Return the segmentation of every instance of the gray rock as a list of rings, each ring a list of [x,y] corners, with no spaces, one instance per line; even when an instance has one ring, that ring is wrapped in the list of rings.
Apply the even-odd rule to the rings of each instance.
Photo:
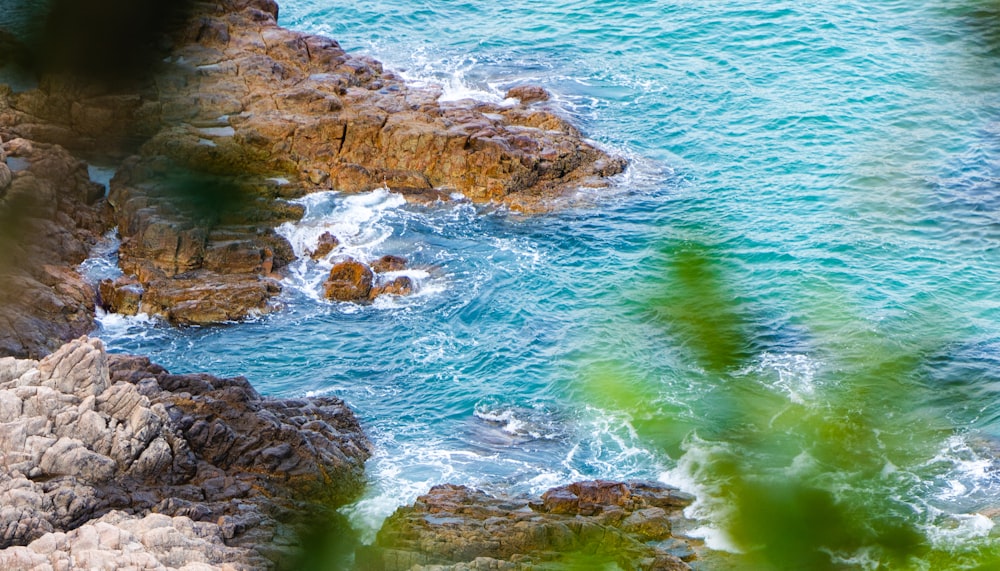
[[[173,375],[143,358],[107,354],[100,340],[82,337],[63,346],[41,361],[0,358],[0,569],[68,568],[253,569],[272,566],[271,559],[289,556],[286,537],[294,537],[295,516],[307,517],[350,500],[360,491],[369,445],[350,409],[334,398],[280,400],[262,399],[244,379],[220,379],[206,375]]]

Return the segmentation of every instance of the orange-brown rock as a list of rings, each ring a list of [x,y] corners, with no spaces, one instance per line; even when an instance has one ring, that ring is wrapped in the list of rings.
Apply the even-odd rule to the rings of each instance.
[[[338,301],[359,301],[368,300],[371,292],[374,278],[372,270],[366,265],[353,259],[348,259],[334,265],[324,285],[325,296],[330,299]]]
[[[543,569],[560,568],[560,562],[576,562],[576,568],[605,568],[611,566],[625,570],[676,571],[690,569],[686,562],[668,552],[659,544],[646,542],[671,538],[671,518],[682,519],[681,511],[693,498],[672,488],[653,483],[639,482],[617,483],[597,481],[578,483],[548,491],[544,496],[574,498],[575,511],[562,503],[538,502],[526,497],[494,496],[462,486],[446,485],[436,486],[410,506],[399,508],[383,525],[373,546],[361,550],[357,556],[363,567],[399,571],[417,566],[441,566],[448,569]],[[687,549],[685,558],[694,555]]]
[[[377,273],[382,273],[405,270],[407,263],[406,258],[393,255],[385,255],[380,258],[371,264],[372,270]]]
[[[176,324],[205,324],[239,320],[251,315],[265,313],[274,309],[269,300],[282,290],[280,284],[273,279],[256,275],[240,274],[219,274],[201,275],[197,272],[180,277],[155,279],[148,283],[140,305],[140,312],[161,315]]]
[[[99,305],[107,311],[127,315],[134,315],[138,313],[143,292],[142,285],[133,277],[123,276],[113,280],[109,279],[101,280],[98,285]]]
[[[302,208],[284,201],[315,190],[365,191],[385,186],[421,201],[460,192],[475,202],[498,202],[526,212],[553,209],[582,186],[602,186],[626,164],[589,144],[573,126],[551,112],[525,106],[545,93],[533,87],[515,88],[510,94],[523,102],[509,107],[471,101],[440,102],[438,88],[412,88],[373,59],[346,53],[335,40],[283,29],[276,24],[278,8],[272,0],[224,0],[194,4],[189,18],[168,29],[162,45],[170,47],[148,75],[104,85],[64,76],[42,76],[36,89],[17,93],[0,86],[0,124],[16,134],[84,150],[134,156],[123,162],[112,182],[110,200],[122,239],[120,262],[125,273],[135,275],[148,293],[158,289],[153,306],[163,315],[186,322],[220,315],[230,320],[274,307],[269,300],[275,290],[258,276],[278,275],[294,257],[290,245],[272,231],[277,224],[300,217]],[[229,295],[220,292],[229,286],[240,290]],[[163,280],[182,280],[168,287]],[[175,311],[171,303],[185,304]]]
[[[505,96],[507,98],[516,98],[520,100],[522,104],[526,104],[541,101],[547,101],[550,97],[549,93],[543,88],[539,86],[529,85],[513,87],[508,90]]]
[[[372,300],[381,295],[410,295],[414,289],[414,284],[411,278],[404,276],[399,276],[388,282],[372,287],[369,296]]]
[[[311,254],[311,259],[316,260],[320,259],[328,254],[340,244],[337,238],[329,232],[324,232],[318,239],[316,247]]]

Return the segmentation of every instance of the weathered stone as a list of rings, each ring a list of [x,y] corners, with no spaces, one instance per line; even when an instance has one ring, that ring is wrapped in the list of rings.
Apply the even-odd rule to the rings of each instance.
[[[324,285],[325,296],[330,299],[338,301],[356,301],[367,300],[371,291],[374,278],[372,270],[366,265],[353,259],[348,259],[334,265]]]
[[[312,260],[318,260],[324,257],[339,245],[339,240],[329,232],[324,232],[318,239],[317,244],[311,255]]]
[[[13,175],[11,171],[6,162],[0,162],[0,193],[4,192],[10,186],[13,180]]]
[[[90,245],[99,239],[110,224],[109,212],[104,208],[102,187],[90,181],[85,164],[58,147],[32,143],[15,137],[4,144],[8,152],[24,161],[26,166],[14,176],[5,191],[0,192],[0,355],[41,357],[56,348],[63,342],[93,330],[95,293],[74,268],[85,259]],[[0,128],[0,137],[9,138]]]
[[[37,89],[2,95],[5,149],[10,155],[29,158],[36,177],[66,182],[68,170],[46,175],[27,137],[72,148],[131,157],[122,164],[112,182],[109,198],[122,239],[120,263],[148,291],[155,280],[197,277],[206,285],[196,291],[212,300],[176,299],[197,308],[174,307],[161,295],[161,315],[196,314],[192,322],[210,318],[240,319],[271,305],[245,303],[245,295],[220,295],[216,292],[233,284],[246,284],[248,275],[277,274],[294,258],[290,245],[272,231],[275,226],[302,214],[278,198],[294,198],[314,190],[366,191],[385,186],[413,200],[435,200],[459,192],[475,202],[498,202],[529,213],[557,208],[582,186],[606,186],[604,178],[622,171],[625,163],[590,145],[574,127],[552,113],[523,105],[546,97],[543,89],[530,86],[515,87],[508,95],[522,99],[522,105],[502,106],[470,101],[442,103],[435,89],[410,87],[375,60],[346,53],[335,41],[283,29],[276,24],[276,4],[266,0],[226,0],[220,3],[195,3],[188,18],[168,27],[171,49],[153,75],[108,86],[66,76],[42,76]],[[27,330],[18,340],[0,344],[0,351],[21,354],[47,349],[83,330],[63,327],[57,332],[25,327],[15,316],[4,330]],[[35,202],[40,220],[53,217],[52,204],[72,219],[77,215],[54,199]],[[24,195],[19,186],[36,184],[15,175],[6,193]],[[217,302],[228,297],[240,306],[222,309]],[[286,178],[288,185],[265,184],[270,177]],[[101,196],[91,187],[85,204]],[[7,176],[0,171],[0,188]]]
[[[400,271],[406,269],[407,262],[406,258],[392,255],[385,255],[380,258],[371,264],[372,270],[377,273],[383,273],[396,271]]]
[[[98,287],[99,301],[102,308],[110,312],[126,315],[136,315],[139,311],[141,301],[144,290],[138,280],[131,277],[122,276],[113,280],[105,279],[100,281]]]
[[[372,299],[382,295],[410,295],[414,289],[414,284],[411,278],[404,276],[399,276],[389,282],[372,287],[369,296]]]
[[[71,568],[168,567],[203,564],[216,568],[261,569],[272,565],[268,558],[288,557],[288,538],[294,538],[289,522],[316,517],[356,496],[361,489],[369,445],[349,408],[334,398],[275,400],[261,398],[244,378],[220,379],[206,375],[172,375],[144,358],[106,354],[100,340],[83,338],[70,342],[41,361],[0,359],[0,568],[31,568],[43,561]]]
[[[522,104],[526,104],[541,101],[547,101],[550,97],[549,93],[543,88],[539,86],[526,85],[512,88],[507,91],[505,98],[516,98],[520,100]]]
[[[549,510],[525,497],[492,496],[463,486],[446,485],[434,487],[411,506],[398,509],[383,525],[373,546],[362,550],[358,558],[362,565],[393,571],[433,565],[435,569],[516,569],[521,570],[558,568],[559,561],[591,562],[596,569],[612,563],[625,570],[688,570],[687,564],[647,540],[669,538],[668,511],[651,506],[641,496],[632,496],[632,486],[645,484],[597,481],[577,483],[545,492],[544,498],[573,497],[577,511],[581,503],[594,505],[592,516],[570,511],[564,504],[550,502],[555,511]],[[659,495],[670,496],[675,490],[660,486]]]

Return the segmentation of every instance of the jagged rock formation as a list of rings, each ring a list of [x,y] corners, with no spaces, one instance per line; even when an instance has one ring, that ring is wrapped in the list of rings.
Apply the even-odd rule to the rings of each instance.
[[[0,549],[0,568],[71,567],[114,568],[157,564],[175,568],[197,563],[238,568],[264,568],[288,556],[293,546],[296,517],[314,517],[349,500],[360,491],[369,444],[351,411],[338,398],[276,400],[261,398],[243,378],[220,379],[206,375],[173,375],[142,357],[107,355],[100,340],[84,337],[67,344],[41,361],[0,358]]]
[[[145,141],[137,156],[125,162],[112,183],[110,199],[122,235],[121,266],[142,285],[140,308],[179,323],[206,323],[229,320],[275,308],[270,299],[281,289],[270,276],[294,258],[290,245],[271,230],[277,224],[301,216],[301,211],[281,201],[317,189],[364,191],[385,185],[418,200],[435,199],[458,191],[476,202],[499,202],[524,211],[545,211],[581,186],[605,186],[605,177],[621,172],[625,163],[592,146],[565,120],[535,105],[548,97],[539,87],[519,86],[509,93],[522,103],[506,106],[472,102],[440,103],[435,89],[413,89],[373,59],[346,54],[334,40],[285,30],[276,25],[278,6],[271,0],[224,0],[195,4],[190,19],[174,32],[165,63],[148,77],[137,78],[129,88],[100,86],[63,77],[44,77],[37,89],[22,93],[0,92],[0,122],[21,135],[83,149],[129,152]],[[393,291],[404,292],[408,284],[393,284]]]
[[[89,332],[94,328],[94,292],[73,268],[87,257],[89,249],[111,224],[111,213],[103,199],[104,187],[89,180],[86,165],[58,146],[36,143],[17,138],[0,129],[0,275],[0,355],[39,357],[52,351],[64,342]],[[9,167],[8,162],[16,165],[15,170]]]
[[[577,568],[602,568],[610,562],[626,570],[689,570],[685,561],[667,551],[671,546],[671,523],[693,499],[674,489],[654,483],[591,481],[576,483],[550,490],[538,502],[525,497],[496,497],[462,486],[446,485],[434,487],[411,506],[401,508],[386,521],[373,546],[358,553],[361,567],[388,571],[428,569],[458,571],[477,569],[527,570]]]

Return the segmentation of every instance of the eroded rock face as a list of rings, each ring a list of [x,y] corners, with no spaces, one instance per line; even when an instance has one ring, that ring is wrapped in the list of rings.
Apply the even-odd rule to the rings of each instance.
[[[70,342],[41,361],[0,358],[0,549],[0,568],[27,568],[44,561],[56,568],[72,554],[78,564],[86,558],[101,569],[133,565],[235,564],[237,568],[262,568],[287,555],[294,537],[288,524],[297,518],[342,504],[360,492],[369,445],[351,411],[338,399],[276,400],[261,398],[243,378],[220,379],[206,375],[173,375],[143,358],[107,354],[100,340],[83,338]]]
[[[577,568],[601,568],[610,562],[626,570],[686,570],[688,565],[656,542],[670,539],[671,521],[693,499],[674,489],[654,483],[590,481],[548,490],[540,502],[523,497],[494,497],[467,487],[450,485],[436,486],[410,506],[401,508],[386,521],[373,546],[359,552],[359,562],[386,571],[429,568],[445,570],[494,569],[526,570],[533,569],[553,569],[557,563],[575,563]]]
[[[36,358],[47,354],[65,342],[93,330],[95,292],[73,268],[85,259],[90,248],[111,224],[110,212],[103,200],[104,188],[89,179],[86,165],[60,147],[13,138],[0,127],[0,137],[8,161],[18,160],[18,168],[12,172],[6,188],[0,188],[0,354]],[[4,171],[0,168],[0,184]]]
[[[498,202],[526,212],[548,211],[581,186],[603,186],[607,177],[622,171],[625,162],[592,146],[568,122],[545,110],[525,105],[548,97],[539,87],[516,87],[509,94],[523,102],[509,107],[475,102],[440,103],[438,89],[412,88],[372,59],[348,54],[334,41],[277,27],[277,5],[271,0],[227,0],[197,4],[188,20],[170,32],[162,67],[113,89],[66,77],[42,77],[37,89],[19,93],[0,87],[0,123],[16,133],[33,139],[116,156],[138,153],[121,167],[112,183],[111,201],[122,236],[121,261],[125,273],[135,275],[155,303],[146,308],[181,323],[204,323],[270,311],[275,288],[261,280],[277,276],[293,256],[290,246],[272,230],[276,224],[301,217],[301,210],[281,201],[315,190],[365,191],[384,186],[418,200],[435,200],[457,191],[477,202]],[[196,281],[205,287],[192,289],[174,279]],[[221,293],[235,285],[240,294]]]

